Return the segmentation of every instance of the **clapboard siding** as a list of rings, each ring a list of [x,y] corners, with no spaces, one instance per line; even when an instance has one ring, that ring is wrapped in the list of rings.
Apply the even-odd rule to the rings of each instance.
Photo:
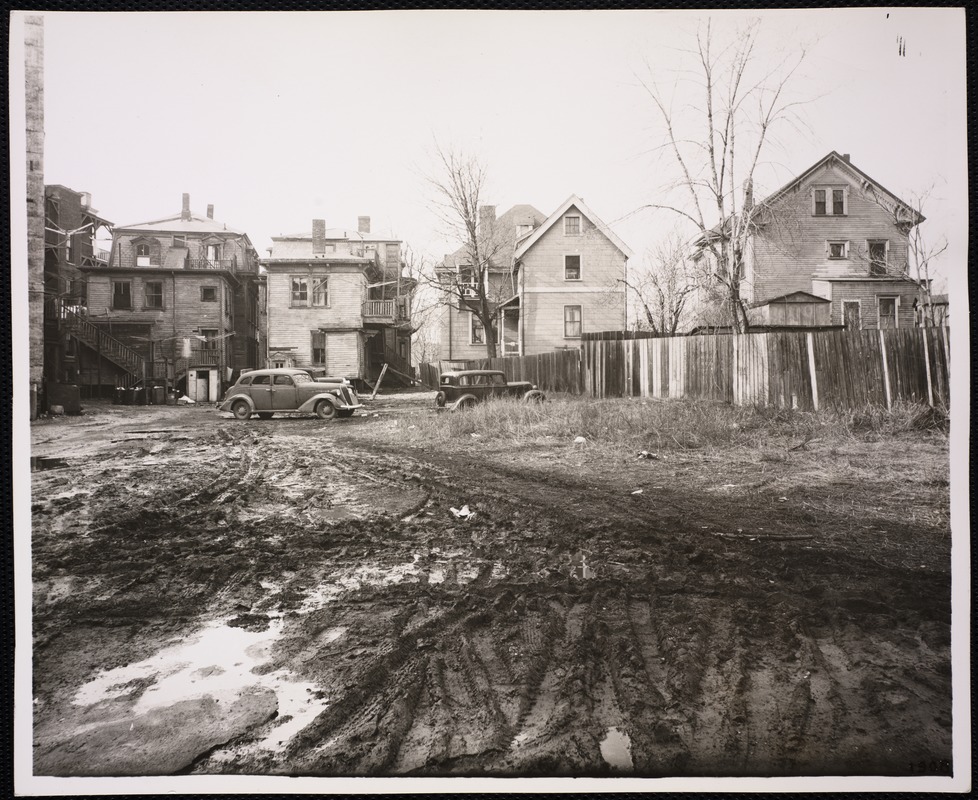
[[[326,345],[326,368],[328,372],[349,377],[361,377],[366,374],[357,332],[363,325],[362,306],[366,293],[366,281],[361,269],[357,267],[305,265],[268,265],[267,285],[268,309],[268,342],[270,351],[291,349],[296,366],[312,366],[312,335],[321,329],[348,329],[328,331]],[[311,300],[312,278],[328,277],[328,305],[324,307],[291,307],[291,280],[293,276],[305,276],[309,281],[309,294]]]
[[[578,235],[565,235],[563,219],[557,220],[522,257],[523,293],[523,333],[524,353],[530,355],[553,350],[558,347],[579,345],[581,340],[565,338],[564,319],[565,305],[581,305],[583,332],[624,328],[625,319],[625,298],[624,285],[626,256],[572,204],[565,215],[572,214],[581,216],[582,233]],[[565,280],[565,259],[566,255],[578,255],[581,260],[581,280]]]

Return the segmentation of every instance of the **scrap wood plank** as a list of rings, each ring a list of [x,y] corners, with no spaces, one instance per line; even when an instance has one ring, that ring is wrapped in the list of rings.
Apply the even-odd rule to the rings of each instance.
[[[380,387],[386,372],[388,369],[388,364],[384,363],[376,384],[371,395],[370,399],[374,400]]]

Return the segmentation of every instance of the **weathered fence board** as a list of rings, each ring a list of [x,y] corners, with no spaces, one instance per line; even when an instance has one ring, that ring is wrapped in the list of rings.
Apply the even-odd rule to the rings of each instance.
[[[500,369],[512,380],[529,380],[545,391],[606,397],[690,398],[807,410],[819,408],[857,408],[868,404],[887,407],[900,400],[946,406],[949,401],[949,367],[946,328],[905,328],[882,331],[792,331],[729,335],[664,337],[614,332],[584,336],[581,348],[535,355],[419,365],[419,374],[428,387],[437,387],[439,372],[449,369]]]

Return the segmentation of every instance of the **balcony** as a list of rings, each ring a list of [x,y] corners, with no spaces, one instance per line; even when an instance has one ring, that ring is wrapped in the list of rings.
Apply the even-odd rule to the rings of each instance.
[[[406,311],[407,307],[405,301],[389,300],[368,300],[363,303],[362,316],[365,323],[393,324],[407,321],[409,317]]]
[[[233,272],[236,270],[236,263],[234,259],[222,259],[218,260],[202,258],[188,258],[186,262],[186,269],[199,270],[223,270]]]
[[[216,350],[198,350],[192,351],[188,364],[189,368],[216,366],[220,364],[220,351]]]

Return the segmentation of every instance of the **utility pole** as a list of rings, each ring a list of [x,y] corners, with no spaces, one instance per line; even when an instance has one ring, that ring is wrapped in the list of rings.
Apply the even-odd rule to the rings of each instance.
[[[44,46],[43,16],[31,15],[24,20],[25,57],[26,167],[27,232],[28,236],[27,260],[29,305],[30,418],[35,420],[39,412],[38,401],[44,375],[44,238],[45,216],[43,159],[44,137],[43,74]]]

